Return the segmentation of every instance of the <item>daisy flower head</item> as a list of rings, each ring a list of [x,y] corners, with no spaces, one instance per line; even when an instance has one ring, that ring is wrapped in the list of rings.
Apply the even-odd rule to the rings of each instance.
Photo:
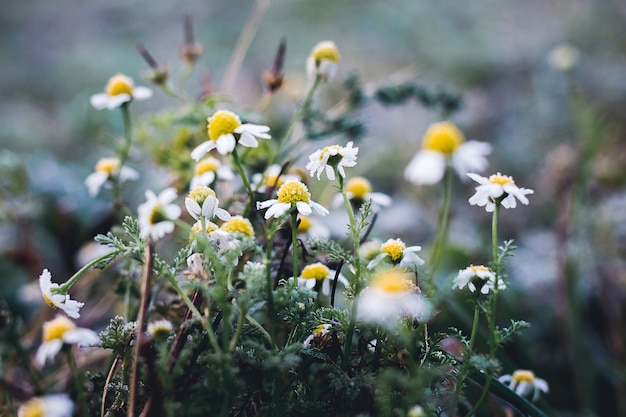
[[[220,260],[225,264],[232,265],[241,254],[242,250],[240,244],[235,235],[220,228],[215,224],[209,221],[205,221],[205,233],[202,232],[202,222],[198,221],[192,226],[189,238],[189,242],[191,246],[192,250],[200,251],[204,241],[210,244],[217,248],[217,254]]]
[[[195,164],[194,171],[194,175],[190,182],[190,188],[191,190],[200,185],[211,186],[216,180],[227,181],[232,181],[235,177],[233,172],[228,166],[223,164],[219,159],[209,156],[202,159]]]
[[[325,172],[329,180],[335,180],[335,168],[344,179],[345,173],[344,167],[354,167],[356,164],[357,155],[359,148],[353,148],[353,142],[351,141],[344,147],[337,145],[332,145],[316,151],[309,156],[309,161],[305,167],[309,172],[311,177],[317,174],[318,181],[321,177],[321,173]]]
[[[487,178],[473,173],[466,174],[479,184],[476,188],[476,192],[469,200],[469,204],[484,207],[487,212],[493,212],[497,203],[507,209],[516,207],[518,199],[523,205],[528,205],[529,201],[525,195],[533,194],[535,190],[517,187],[512,177],[498,173]]]
[[[36,354],[36,362],[42,366],[49,360],[53,359],[65,344],[78,344],[81,346],[90,346],[98,344],[100,340],[99,336],[92,330],[83,328],[79,328],[69,319],[63,316],[57,316],[56,318],[43,324],[43,341]]]
[[[172,334],[173,330],[173,325],[169,320],[165,319],[161,319],[148,323],[147,328],[147,333],[154,339],[158,341],[164,341]]]
[[[313,341],[321,338],[329,333],[332,325],[328,323],[323,323],[316,326],[311,332],[309,336],[305,339],[303,343],[305,347],[310,347]]]
[[[331,234],[329,229],[317,219],[315,217],[298,215],[297,236],[305,236],[309,238],[321,238],[319,239],[329,238]]]
[[[282,173],[283,168],[279,165],[273,164],[265,169],[265,173],[257,173],[252,176],[252,180],[253,188],[258,192],[263,193],[271,189],[279,188],[286,180],[299,180],[300,178],[298,175],[289,173]]]
[[[145,191],[146,202],[142,203],[138,208],[138,219],[142,237],[146,239],[149,235],[155,241],[174,231],[174,223],[172,220],[177,219],[180,215],[182,210],[179,206],[172,203],[178,198],[174,188],[166,188],[157,196],[153,191],[149,190]]]
[[[360,320],[377,324],[388,327],[392,329],[401,317],[408,317],[418,320],[425,320],[430,316],[431,305],[420,293],[419,289],[412,280],[412,274],[401,268],[391,268],[378,271],[372,276],[368,285],[359,295],[359,300],[357,316]]]
[[[493,271],[486,267],[481,265],[476,266],[472,265],[459,271],[453,282],[453,288],[464,289],[466,286],[472,294],[478,291],[483,294],[488,294],[490,290],[493,292],[495,288],[496,277]],[[498,290],[506,290],[506,285],[502,279],[498,279]]]
[[[550,392],[548,384],[544,379],[536,377],[532,371],[528,370],[517,370],[511,375],[504,375],[498,378],[500,382],[507,385],[510,389],[515,391],[519,396],[528,396],[532,394],[532,401],[537,401],[541,392],[546,393]]]
[[[443,178],[448,161],[462,179],[469,172],[482,171],[487,167],[488,163],[486,156],[491,153],[491,144],[475,141],[466,141],[464,135],[458,127],[449,121],[445,121],[431,124],[426,131],[423,138],[422,149],[418,151],[405,169],[405,179],[417,185],[429,185],[437,183]]]
[[[416,254],[421,250],[421,246],[413,246],[407,247],[401,239],[389,239],[380,245],[379,254],[370,261],[367,267],[369,269],[373,269],[384,259],[389,259],[392,263],[413,271],[426,262]]]
[[[250,220],[239,215],[235,215],[237,216],[232,216],[229,220],[222,224],[221,229],[226,232],[235,235],[239,234],[248,238],[254,239],[255,236],[254,229]]]
[[[60,286],[56,283],[52,283],[52,274],[45,268],[39,278],[39,285],[44,300],[50,307],[64,311],[68,316],[76,319],[80,317],[79,310],[84,306],[84,302],[79,302],[75,300],[71,300],[69,294],[58,292]]]
[[[377,192],[373,192],[371,183],[364,177],[360,176],[356,176],[349,179],[346,183],[346,193],[349,199],[358,207],[367,201],[371,201],[374,206],[379,207],[385,207],[390,206],[392,202],[391,197],[383,193]],[[343,203],[343,196],[339,193],[335,195],[332,206],[337,207]]]
[[[268,126],[247,123],[243,125],[238,115],[227,110],[219,110],[208,118],[207,132],[209,139],[196,147],[191,153],[191,157],[198,162],[209,151],[216,149],[220,154],[225,155],[233,151],[235,147],[238,143],[244,146],[254,148],[258,147],[258,143],[257,138],[266,139],[271,139]]]
[[[208,186],[201,185],[194,188],[185,199],[185,206],[190,215],[196,220],[199,220],[201,216],[210,221],[215,216],[225,221],[230,219],[231,215],[224,209],[218,207],[219,202],[214,191]]]
[[[291,180],[285,182],[279,189],[277,193],[277,199],[272,199],[262,202],[257,202],[257,210],[268,209],[265,214],[265,220],[271,217],[278,218],[288,213],[291,209],[295,207],[299,214],[306,216],[311,214],[314,210],[317,214],[326,215],[330,212],[321,205],[312,200],[307,187],[303,182],[296,180]]]
[[[336,75],[340,56],[338,49],[334,42],[330,41],[322,41],[315,45],[307,59],[306,67],[308,76],[311,78],[318,76],[323,80],[327,82],[333,80]]]
[[[72,417],[74,410],[74,403],[67,394],[51,394],[40,397],[36,397],[31,399],[19,407],[18,412],[18,417]]]
[[[110,158],[102,158],[96,164],[94,172],[85,178],[85,184],[88,188],[90,196],[94,197],[99,193],[101,188],[109,181],[117,177],[121,183],[131,180],[135,180],[139,178],[139,173],[135,170],[129,167],[121,166],[121,162],[119,158],[114,157]]]
[[[331,270],[325,265],[319,262],[317,263],[309,264],[303,268],[298,279],[298,284],[309,289],[315,288],[318,283],[321,283],[321,292],[325,295],[330,295],[331,288],[330,284],[335,275],[336,271]],[[349,284],[346,278],[340,274],[338,277],[338,282],[347,287]]]
[[[91,105],[98,110],[105,109],[114,109],[132,100],[143,100],[152,97],[152,90],[146,87],[139,86],[135,86],[133,80],[129,77],[122,74],[118,74],[110,78],[105,88],[105,92],[92,95],[90,99]]]

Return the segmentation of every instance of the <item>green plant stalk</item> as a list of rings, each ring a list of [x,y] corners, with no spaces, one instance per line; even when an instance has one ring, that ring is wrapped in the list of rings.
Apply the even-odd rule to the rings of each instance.
[[[124,134],[124,142],[122,146],[119,151],[120,163],[120,168],[124,166],[129,155],[130,150],[132,143],[132,126],[129,108],[129,102],[127,102],[122,104],[120,108],[122,113]]]
[[[77,397],[80,407],[80,414],[84,416],[88,416],[88,407],[83,388],[81,378],[79,374],[76,362],[71,352],[71,347],[68,345],[63,347],[66,354],[67,359],[69,368],[73,378],[76,389],[76,393]]]
[[[297,237],[297,218],[298,212],[294,204],[292,204],[291,220],[292,232],[292,255],[293,273],[293,277],[296,282],[298,279],[299,267],[298,262],[299,264],[298,238]]]
[[[248,210],[254,210],[255,200],[255,195],[250,183],[247,177],[245,170],[238,153],[236,146],[232,152],[233,158],[236,166],[239,172],[243,182],[248,194],[249,200],[246,205],[244,209],[244,213],[248,212]]]
[[[471,357],[473,350],[479,322],[479,309],[478,305],[475,305],[474,310],[473,322],[472,327],[470,339],[466,352],[463,358],[463,362],[456,382],[455,391],[455,404],[458,404],[458,399],[463,387],[463,383],[467,375],[470,364]]]
[[[243,308],[239,304],[235,302],[239,310],[239,315],[234,335],[229,345],[228,352],[233,352],[236,347],[240,337],[246,315]]]
[[[449,165],[447,166],[444,175],[444,186],[442,198],[442,202],[440,207],[436,234],[430,260],[432,275],[434,277],[440,265],[443,253],[445,249],[447,242],[451,204],[452,184],[452,171]]]
[[[119,251],[114,250],[98,257],[94,259],[89,262],[78,271],[63,284],[56,288],[54,288],[50,291],[56,294],[66,294],[71,287],[82,275],[94,266],[106,259],[116,256]],[[114,255],[112,255],[113,252],[118,252]]]
[[[360,263],[359,252],[360,241],[359,236],[359,232],[356,227],[356,221],[353,209],[345,188],[344,178],[340,174],[336,166],[334,168],[336,178],[338,179],[339,186],[349,218],[350,225],[350,229],[352,233],[355,261],[355,277],[352,285],[354,289],[355,298],[353,299],[349,326],[346,335],[346,339],[342,364],[342,370],[347,371],[349,364],[352,340],[356,324],[356,315],[358,307],[358,294],[360,290],[361,267]]]
[[[276,325],[275,321],[276,315],[273,290],[273,284],[271,274],[271,264],[272,234],[266,232],[265,240],[266,248],[265,260],[266,262],[266,290],[269,320],[270,336],[272,349],[276,350],[277,343],[276,342]]]

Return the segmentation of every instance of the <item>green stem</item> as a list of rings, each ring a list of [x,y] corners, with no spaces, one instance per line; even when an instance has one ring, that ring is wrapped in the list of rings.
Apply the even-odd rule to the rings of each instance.
[[[238,154],[236,146],[232,152],[233,158],[236,166],[239,172],[249,197],[249,201],[246,203],[246,207],[244,209],[244,213],[247,213],[249,209],[255,210],[255,195],[250,183],[248,179],[243,165]]]
[[[69,345],[64,347],[68,363],[74,382],[76,389],[76,393],[77,397],[80,407],[80,415],[87,416],[88,414],[88,407],[84,393],[81,378],[79,374],[76,362],[71,352],[71,348]]]
[[[299,254],[298,250],[297,227],[297,219],[298,211],[293,206],[291,215],[292,231],[292,251],[293,273],[293,277],[297,282],[299,269],[298,268]]]
[[[241,334],[244,322],[246,315],[243,308],[238,304],[236,304],[239,310],[239,315],[235,333],[229,345],[229,352],[232,352],[236,348],[239,338]]]
[[[130,114],[129,107],[129,103],[127,102],[120,107],[122,113],[124,133],[124,142],[119,152],[120,162],[120,168],[124,166],[128,157],[130,150],[132,142],[132,127]]]
[[[86,272],[94,266],[105,260],[109,258],[113,259],[120,251],[111,251],[96,258],[89,262],[78,271],[63,284],[57,288],[52,290],[53,293],[64,294],[68,291],[75,282]]]
[[[345,188],[344,179],[339,173],[337,167],[334,168],[336,178],[338,179],[340,191],[343,197],[344,203],[349,217],[350,227],[352,233],[355,259],[355,271],[354,282],[351,284],[354,290],[355,297],[352,303],[350,322],[346,334],[346,340],[342,365],[342,370],[347,371],[349,364],[352,340],[356,323],[356,315],[358,302],[356,297],[360,291],[361,265],[359,254],[359,244],[360,246],[359,232],[356,226],[356,221],[353,209]]]
[[[274,302],[273,285],[271,274],[271,260],[272,238],[272,234],[266,233],[266,254],[265,258],[266,266],[266,288],[268,309],[271,344],[274,350],[276,346],[276,326],[275,322],[276,314]]]
[[[430,263],[433,278],[440,265],[442,256],[447,243],[451,202],[452,180],[452,171],[449,166],[446,169],[444,176],[444,187],[442,199],[442,203],[440,207],[437,229],[437,233],[434,242]]]
[[[458,398],[462,390],[464,379],[466,378],[467,372],[469,367],[474,344],[477,332],[479,320],[479,307],[477,304],[474,309],[474,315],[473,322],[469,344],[467,348],[466,353],[463,358],[463,362],[456,382],[455,391],[455,404],[459,403],[458,402]]]

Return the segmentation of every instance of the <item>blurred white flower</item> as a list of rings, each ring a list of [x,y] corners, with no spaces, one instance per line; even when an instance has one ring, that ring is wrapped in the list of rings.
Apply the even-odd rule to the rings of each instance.
[[[173,331],[173,325],[169,320],[165,319],[161,319],[148,323],[147,328],[147,333],[154,339],[160,341],[167,339]]]
[[[238,143],[244,146],[254,148],[258,147],[258,143],[257,138],[266,139],[271,139],[268,126],[252,124],[242,124],[240,118],[235,114],[226,110],[220,110],[208,118],[208,134],[209,140],[199,145],[192,151],[191,156],[194,160],[198,161],[208,152],[216,148],[220,154],[225,155],[233,151]],[[234,137],[236,133],[238,138]]]
[[[496,277],[493,271],[486,267],[481,265],[475,266],[470,264],[470,266],[460,271],[454,279],[453,288],[463,289],[466,285],[472,294],[478,290],[483,294],[488,294],[489,292],[494,290]],[[506,285],[503,279],[498,279],[498,290],[506,290]]]
[[[194,175],[190,182],[190,190],[191,190],[200,185],[211,186],[216,180],[227,181],[232,181],[235,177],[233,172],[229,166],[223,164],[219,159],[209,156],[197,162],[194,169]]]
[[[281,173],[282,167],[276,164],[271,164],[265,171],[265,173],[255,173],[251,178],[253,189],[260,193],[264,193],[269,189],[279,188],[285,181],[292,180],[298,180],[301,178],[297,175],[288,173]]]
[[[120,183],[121,183],[131,180],[135,180],[139,178],[139,173],[135,170],[126,166],[120,167],[121,162],[120,162],[119,158],[112,157],[114,158],[102,158],[96,164],[94,172],[85,178],[85,185],[88,187],[89,193],[92,197],[97,195],[100,191],[100,190],[108,181],[118,177]]]
[[[36,397],[31,399],[19,407],[18,412],[18,417],[72,417],[74,410],[74,403],[67,394],[51,394],[40,397]]]
[[[149,235],[155,241],[174,231],[174,224],[172,220],[177,219],[180,215],[182,210],[179,206],[173,203],[177,197],[175,188],[166,188],[157,196],[152,190],[146,190],[145,195],[147,201],[138,206],[138,219],[142,237],[146,239]]]
[[[580,51],[575,47],[567,43],[563,43],[555,46],[549,51],[547,58],[548,63],[554,70],[564,72],[570,71],[572,69],[577,65],[580,59]]]
[[[520,188],[516,185],[512,177],[498,173],[487,178],[473,173],[466,174],[481,185],[476,187],[476,192],[469,200],[470,205],[477,205],[485,208],[487,212],[493,212],[497,201],[503,207],[507,209],[516,207],[517,203],[516,199],[525,205],[529,205],[529,200],[525,196],[534,193],[533,189]]]
[[[152,90],[146,87],[138,86],[134,86],[133,79],[122,74],[118,74],[110,78],[105,89],[105,93],[99,93],[91,96],[90,101],[92,106],[99,110],[104,109],[114,109],[132,100],[143,100],[152,97]]]
[[[400,239],[388,239],[386,242],[382,243],[379,249],[380,253],[369,262],[367,268],[372,269],[376,267],[382,260],[388,258],[395,264],[399,264],[399,266],[413,271],[417,269],[417,267],[426,263],[416,254],[421,250],[421,246],[414,246],[406,247],[405,243]]]
[[[431,124],[425,133],[423,138],[422,149],[416,153],[405,169],[404,173],[407,180],[418,185],[428,185],[437,183],[443,178],[448,160],[462,180],[467,172],[482,171],[487,167],[488,163],[486,156],[491,153],[491,144],[475,141],[465,141],[464,135],[453,123],[446,121]]]
[[[309,215],[314,211],[321,215],[329,214],[328,210],[321,205],[311,200],[309,191],[305,184],[300,181],[291,180],[285,182],[280,188],[277,193],[277,199],[272,199],[262,202],[257,202],[257,210],[268,208],[265,214],[265,220],[271,217],[278,218],[284,215],[294,206],[300,214],[305,216]]]
[[[43,341],[36,354],[36,362],[43,366],[48,360],[53,359],[65,344],[79,344],[79,346],[93,346],[100,342],[99,336],[92,330],[83,328],[79,328],[70,320],[63,316],[57,316],[56,318],[43,324]]]
[[[349,179],[346,183],[346,193],[349,199],[354,202],[359,206],[366,201],[370,201],[374,207],[386,207],[391,205],[392,201],[391,197],[383,193],[377,192],[373,192],[371,184],[365,177],[357,176]],[[343,197],[340,192],[334,196],[332,205],[337,208],[343,204]]]
[[[84,306],[84,303],[73,300],[71,300],[69,294],[65,293],[65,294],[55,292],[60,286],[59,284],[51,282],[51,273],[45,268],[39,278],[39,285],[43,298],[50,307],[64,311],[69,316],[73,318],[80,318],[79,310]]]
[[[338,145],[329,146],[316,151],[309,156],[309,161],[306,166],[311,176],[317,175],[317,178],[320,179],[323,172],[325,172],[329,180],[335,180],[334,168],[336,167],[340,175],[345,178],[345,172],[344,167],[354,167],[356,164],[357,155],[359,148],[353,148],[353,142],[349,142],[345,147]]]
[[[510,389],[515,391],[519,396],[528,396],[532,393],[532,401],[537,401],[541,392],[548,393],[549,389],[548,383],[544,379],[536,377],[532,371],[528,370],[517,370],[511,375],[504,375],[498,378],[501,383],[506,384]]]
[[[334,42],[330,41],[322,41],[315,45],[307,59],[306,67],[308,76],[312,78],[318,75],[325,81],[332,81],[336,75],[340,56],[337,48]]]
[[[318,238],[320,239],[329,238],[331,234],[329,229],[318,219],[313,216],[308,216],[298,215],[298,221],[297,234],[302,237],[303,236],[307,238]]]

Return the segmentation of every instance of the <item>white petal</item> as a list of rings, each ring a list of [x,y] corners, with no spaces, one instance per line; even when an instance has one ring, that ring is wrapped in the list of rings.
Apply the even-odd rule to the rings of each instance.
[[[238,143],[244,146],[252,148],[257,148],[258,146],[258,142],[253,135],[247,132],[245,132],[241,134],[241,135]]]
[[[100,94],[95,94],[90,97],[90,103],[95,109],[100,110],[104,109],[108,107],[108,95],[104,93],[98,93]]]
[[[123,104],[130,101],[131,100],[131,96],[127,94],[119,94],[108,98],[107,107],[107,108],[111,110],[119,107]]]
[[[198,220],[199,216],[202,212],[202,210],[197,201],[191,198],[187,197],[185,199],[185,206],[188,212],[194,219]]]
[[[314,202],[315,201],[310,201],[309,204],[309,206],[319,214],[323,216],[328,215],[329,213],[329,211],[323,206],[318,203]]]
[[[216,208],[215,212],[215,216],[216,216],[222,220],[225,221],[227,221],[231,219],[231,216],[229,212],[224,209],[220,208]]]
[[[263,202],[257,202],[257,210],[259,210],[264,209],[273,205],[277,203],[278,201],[275,199],[271,199]]]
[[[216,147],[216,143],[212,140],[208,140],[199,145],[191,152],[191,156],[195,161],[199,161],[204,155]]]
[[[43,343],[42,344],[37,351],[35,359],[36,363],[42,366],[50,359],[53,359],[56,355],[61,349],[64,343],[59,339],[55,339],[51,341]]]
[[[417,185],[428,185],[438,183],[443,177],[445,172],[446,160],[445,156],[441,153],[434,151],[424,150],[420,150],[412,159],[405,169],[404,174],[407,180]]]
[[[307,216],[311,214],[312,213],[312,209],[310,205],[304,202],[296,202],[296,207],[298,211],[301,215]]]
[[[237,142],[232,134],[225,134],[227,135],[222,135],[217,139],[216,144],[217,149],[220,154],[225,155],[233,151]]]
[[[134,87],[132,93],[133,99],[140,100],[144,100],[149,98],[153,96],[153,91],[149,88],[141,86]]]

